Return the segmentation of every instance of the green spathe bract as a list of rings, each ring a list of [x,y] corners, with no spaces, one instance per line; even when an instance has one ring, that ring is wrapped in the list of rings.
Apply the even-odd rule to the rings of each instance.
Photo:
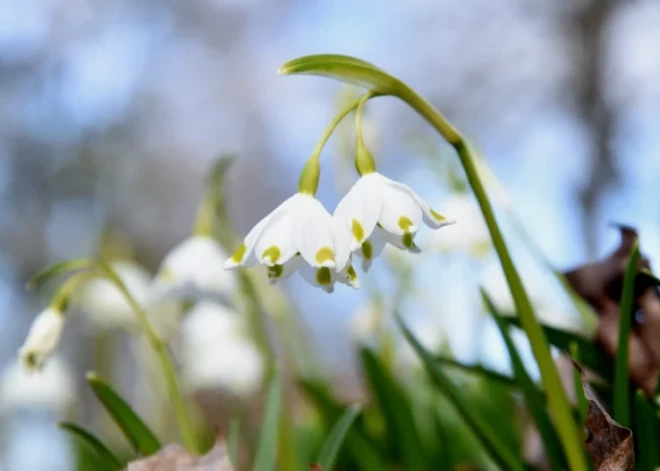
[[[402,82],[375,66],[359,59],[340,55],[324,55],[303,56],[286,63],[278,70],[282,74],[309,74],[329,77],[365,87],[380,94],[398,97],[414,109],[442,135],[445,140],[455,148],[470,185],[477,199],[486,222],[512,294],[522,326],[530,342],[534,356],[538,364],[561,441],[569,461],[570,469],[574,471],[588,470],[588,466],[579,431],[573,419],[572,412],[550,352],[549,344],[539,323],[536,319],[532,306],[509,252],[505,241],[496,220],[494,212],[474,162],[472,152],[461,135],[431,104]]]

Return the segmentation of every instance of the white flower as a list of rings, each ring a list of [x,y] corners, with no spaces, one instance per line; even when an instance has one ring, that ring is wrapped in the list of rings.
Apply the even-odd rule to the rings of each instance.
[[[133,261],[121,260],[111,262],[111,266],[140,306],[146,311],[150,322],[156,331],[164,337],[168,337],[174,333],[178,322],[179,308],[176,303],[162,299],[161,295],[153,289],[152,280],[147,270]],[[102,278],[96,278],[84,284],[80,289],[75,299],[79,302],[88,315],[97,326],[107,329],[112,328],[122,328],[141,329],[134,312],[123,293],[109,280]]]
[[[443,252],[458,251],[466,252],[478,257],[483,257],[489,252],[492,246],[488,229],[481,212],[474,198],[466,194],[452,194],[444,203],[445,213],[450,217],[461,214],[461,222],[445,230],[440,234],[434,234],[431,239],[431,243],[434,247]]]
[[[256,392],[262,384],[265,368],[260,352],[248,335],[248,328],[244,318],[239,313],[219,304],[208,301],[201,301],[190,312],[182,324],[182,372],[185,384],[192,390],[220,388],[242,397],[249,396]]]
[[[26,339],[18,352],[21,362],[30,370],[41,370],[46,359],[53,353],[59,342],[64,324],[64,313],[53,308],[48,308],[40,313],[35,319],[30,329]]]
[[[234,275],[224,270],[222,266],[227,256],[215,240],[206,236],[193,236],[174,248],[162,261],[155,283],[155,290],[166,297],[189,297],[196,299],[203,297],[209,297],[225,303],[236,289],[236,283]]]
[[[362,176],[338,204],[334,214],[352,233],[351,249],[363,258],[365,271],[373,259],[381,252],[386,241],[404,250],[415,251],[419,250],[414,243],[414,237],[423,223],[434,229],[453,223],[432,209],[415,193],[407,185],[391,180],[375,171]]]
[[[0,384],[0,409],[9,410],[25,407],[38,407],[51,410],[62,411],[76,400],[75,381],[74,374],[69,365],[56,356],[52,356],[44,366],[42,370],[37,372],[26,371],[20,362],[14,362],[3,372]]]
[[[320,202],[311,195],[298,193],[285,201],[261,221],[249,232],[242,245],[232,257],[225,262],[224,268],[229,269],[244,265],[249,266],[258,260],[262,264],[268,267],[268,279],[273,283],[285,278],[298,269],[305,279],[329,292],[333,291],[335,280],[347,284],[355,288],[359,288],[359,282],[351,263],[350,235],[346,228],[330,215]]]

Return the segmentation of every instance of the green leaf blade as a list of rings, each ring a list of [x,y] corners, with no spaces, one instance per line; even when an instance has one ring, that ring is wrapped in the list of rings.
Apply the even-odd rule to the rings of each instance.
[[[565,468],[565,457],[562,446],[546,410],[544,398],[525,369],[523,362],[508,331],[507,326],[494,304],[482,288],[481,295],[487,310],[492,316],[505,343],[512,364],[513,370],[524,396],[526,405],[536,424],[544,444],[550,467],[553,471],[560,471]]]
[[[87,430],[73,423],[67,421],[58,423],[58,427],[64,430],[74,437],[82,442],[95,452],[99,459],[111,469],[114,470],[120,470],[123,468],[119,460],[109,449],[104,443],[93,434]]]
[[[142,455],[147,456],[158,452],[162,445],[155,435],[144,422],[133,410],[123,398],[108,384],[91,371],[86,376],[87,381],[96,397],[100,401],[122,432],[125,437],[136,451]]]
[[[403,85],[398,80],[372,64],[362,60],[348,56],[328,54],[321,54],[302,57],[289,61],[280,67],[278,73],[282,75],[304,74],[328,77],[366,88],[381,94],[392,94]]]
[[[272,471],[275,467],[282,403],[282,384],[280,367],[274,368],[268,391],[264,421],[258,444],[254,467],[254,471]]]
[[[331,471],[334,467],[335,461],[347,434],[356,419],[362,410],[361,405],[351,405],[337,421],[331,431],[328,437],[323,445],[319,455],[318,461],[322,469]]]
[[[385,418],[387,432],[390,439],[390,447],[398,451],[399,456],[408,469],[425,469],[425,454],[413,416],[409,401],[404,392],[394,380],[373,351],[367,348],[361,348],[362,363],[373,393]]]
[[[634,300],[634,291],[640,256],[638,240],[636,241],[631,252],[625,272],[620,307],[619,332],[615,364],[613,403],[613,418],[624,427],[629,428],[631,422],[630,411],[629,371],[628,367],[629,355],[628,349],[631,330],[632,311]]]
[[[472,410],[469,404],[465,402],[460,391],[437,365],[430,353],[426,351],[405,325],[397,314],[396,320],[405,338],[415,351],[422,361],[427,372],[442,393],[451,401],[456,409],[478,438],[491,458],[503,469],[514,471],[524,471],[525,467],[520,458],[505,446],[495,430],[476,413]]]

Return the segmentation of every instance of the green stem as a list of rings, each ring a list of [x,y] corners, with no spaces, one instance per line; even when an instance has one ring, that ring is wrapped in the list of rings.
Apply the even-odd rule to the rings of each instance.
[[[100,273],[96,270],[88,270],[86,271],[80,272],[73,275],[62,284],[53,297],[50,305],[61,312],[63,312],[67,309],[71,297],[78,288],[79,286],[100,275]]]
[[[538,364],[548,396],[548,401],[558,428],[559,435],[568,458],[571,470],[580,471],[588,469],[585,455],[582,446],[582,441],[572,415],[568,400],[550,352],[549,345],[541,327],[534,314],[532,306],[510,255],[502,234],[497,224],[493,209],[479,176],[470,151],[464,139],[456,129],[429,103],[401,82],[395,94],[414,109],[436,129],[457,151],[469,183],[477,199],[485,219],[515,302],[517,311],[524,329],[530,342],[534,356]]]
[[[193,452],[199,452],[190,419],[186,411],[185,402],[177,378],[177,374],[173,359],[166,345],[154,329],[149,321],[146,313],[111,266],[103,262],[99,262],[99,266],[109,281],[113,283],[125,297],[149,341],[157,355],[161,364],[170,398],[173,404],[181,435],[185,446]]]
[[[193,231],[194,235],[200,236],[213,237],[214,233],[215,219],[215,209],[216,205],[214,196],[210,193],[212,189],[208,188],[198,208]]]
[[[376,172],[375,160],[367,148],[363,140],[362,123],[362,118],[364,106],[367,100],[372,96],[371,93],[366,93],[359,101],[356,113],[356,154],[355,165],[356,169],[361,176],[367,174]]]

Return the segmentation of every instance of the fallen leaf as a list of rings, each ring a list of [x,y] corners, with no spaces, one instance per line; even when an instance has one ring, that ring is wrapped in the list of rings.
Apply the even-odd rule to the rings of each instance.
[[[634,447],[632,431],[615,422],[603,407],[589,384],[583,369],[577,362],[573,361],[573,365],[581,374],[583,390],[589,405],[586,421],[586,427],[588,434],[586,441],[586,449],[593,462],[596,471],[634,471],[635,465]]]
[[[599,320],[595,342],[610,356],[615,358],[618,342],[620,303],[625,269],[634,243],[638,236],[636,230],[627,226],[618,226],[621,234],[620,245],[612,254],[601,261],[587,264],[565,274],[567,280],[574,290],[596,310]],[[635,299],[632,318],[634,323],[629,344],[629,369],[632,380],[641,387],[650,397],[654,392],[660,369],[660,297],[654,282],[648,277],[640,273],[635,279]],[[640,260],[640,268],[650,268],[649,260],[642,256]]]
[[[138,460],[129,463],[126,471],[234,471],[226,451],[226,447],[223,440],[218,440],[213,448],[206,454],[202,456],[193,455],[178,444],[170,444],[161,449],[157,454]]]
[[[323,470],[320,464],[316,463],[311,463],[313,464],[309,464],[309,471],[323,471]]]

